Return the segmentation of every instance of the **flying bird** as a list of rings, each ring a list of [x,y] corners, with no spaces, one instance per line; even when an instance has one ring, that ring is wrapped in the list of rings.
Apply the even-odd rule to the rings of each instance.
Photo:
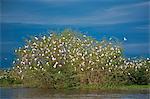
[[[125,37],[122,39],[125,41],[127,41],[127,38]]]

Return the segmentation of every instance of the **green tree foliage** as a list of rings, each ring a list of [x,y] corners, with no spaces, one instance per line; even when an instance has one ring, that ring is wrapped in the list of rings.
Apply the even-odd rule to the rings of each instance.
[[[10,74],[16,79],[20,79],[24,85],[30,86],[34,86],[50,88],[70,88],[79,86],[83,84],[95,84],[116,83],[127,84],[131,82],[138,84],[148,84],[150,76],[149,73],[149,68],[150,70],[149,63],[150,61],[148,60],[141,62],[137,62],[129,61],[123,57],[121,45],[117,42],[104,40],[98,41],[86,36],[87,35],[82,35],[70,30],[66,30],[59,34],[52,33],[48,36],[39,37],[35,37],[27,41],[25,46],[16,50],[17,55],[18,57],[15,62]],[[136,71],[135,68],[139,68]]]

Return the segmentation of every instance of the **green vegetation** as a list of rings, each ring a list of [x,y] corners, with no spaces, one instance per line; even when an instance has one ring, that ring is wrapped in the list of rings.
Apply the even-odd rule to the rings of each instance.
[[[0,87],[2,87],[13,86],[18,85],[22,83],[21,80],[17,79],[16,79],[12,76],[10,76],[9,71],[5,70],[0,70]]]
[[[97,85],[93,84],[91,85],[84,85],[79,87],[78,89],[91,90],[98,90],[99,89],[104,90],[115,89],[120,90],[123,89],[121,90],[135,89],[146,89],[150,88],[150,85],[109,85],[105,84],[103,85],[101,84]]]
[[[20,84],[25,87],[32,87],[53,88],[58,89],[79,88],[87,88],[91,89],[102,88],[114,88],[122,86],[137,85],[145,85],[149,86],[150,82],[150,58],[144,59],[128,59],[123,56],[123,50],[120,43],[113,40],[105,40],[97,41],[89,37],[80,34],[70,30],[66,30],[59,34],[52,33],[48,36],[39,37],[35,37],[30,40],[27,40],[25,46],[15,51],[18,57],[14,62],[13,68],[7,71],[0,71],[0,86],[9,85],[13,85]]]

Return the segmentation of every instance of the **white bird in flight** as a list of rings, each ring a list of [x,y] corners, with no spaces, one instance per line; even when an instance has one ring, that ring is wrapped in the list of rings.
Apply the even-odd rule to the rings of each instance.
[[[123,40],[126,41],[127,41],[127,38],[124,37]]]

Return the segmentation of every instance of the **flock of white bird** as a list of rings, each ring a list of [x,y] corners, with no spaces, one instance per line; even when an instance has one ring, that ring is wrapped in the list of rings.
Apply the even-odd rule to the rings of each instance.
[[[60,68],[62,68],[66,66],[74,67],[74,71],[80,72],[89,71],[93,71],[99,69],[103,70],[107,70],[108,72],[112,72],[116,70],[120,70],[122,72],[129,68],[135,68],[135,71],[145,65],[147,61],[150,63],[150,59],[148,57],[146,61],[138,60],[134,61],[130,59],[125,59],[122,55],[122,48],[118,45],[112,43],[114,42],[105,41],[107,40],[97,41],[89,38],[85,35],[79,36],[74,35],[76,34],[69,33],[65,33],[67,34],[62,34],[60,35],[56,34],[52,34],[49,36],[38,37],[34,37],[32,40],[28,40],[27,44],[23,47],[16,50],[15,51],[19,57],[13,62],[15,66],[12,68],[15,70],[21,75],[23,75],[23,72],[27,70],[27,69],[40,71],[45,72],[46,72],[48,67],[51,69],[55,69],[59,68],[58,74],[59,73],[61,73]],[[149,68],[147,68],[146,71],[149,71]],[[124,40],[128,40],[125,37]],[[130,75],[130,73],[127,74]]]

